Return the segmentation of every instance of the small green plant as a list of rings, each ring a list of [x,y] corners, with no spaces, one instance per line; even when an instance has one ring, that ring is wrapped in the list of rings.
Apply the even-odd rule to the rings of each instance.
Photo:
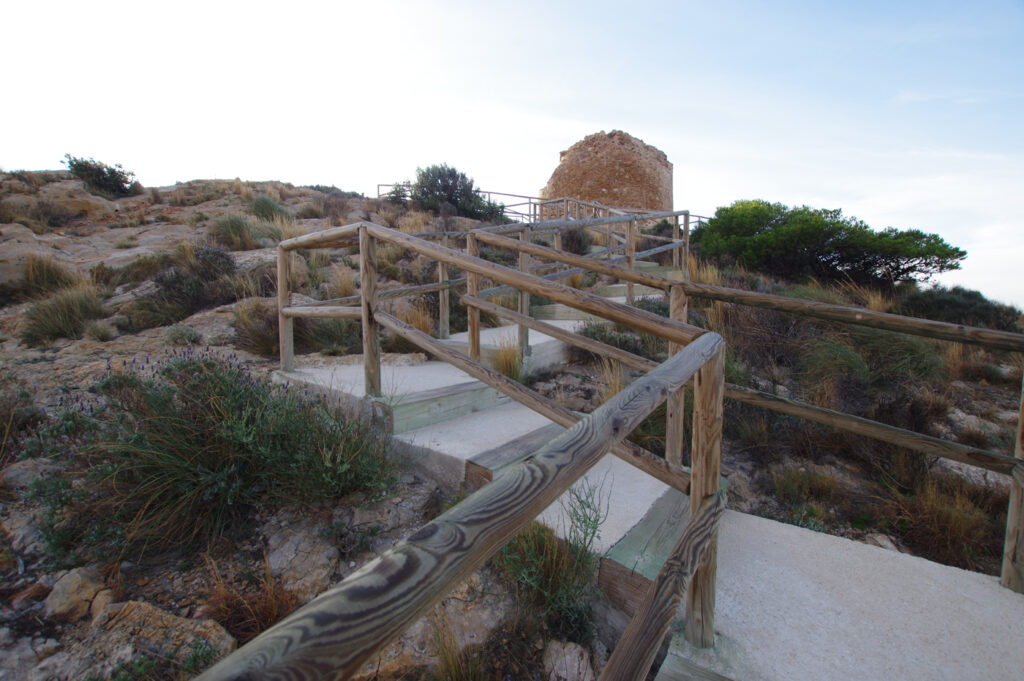
[[[56,292],[49,297],[33,303],[26,313],[26,320],[20,339],[27,345],[34,346],[42,345],[60,338],[80,338],[87,322],[105,316],[98,290],[92,284],[82,283]]]
[[[258,247],[258,240],[259,236],[256,229],[245,217],[237,215],[230,215],[216,221],[210,231],[210,238],[217,244],[234,251],[243,250],[252,250]]]
[[[183,323],[176,323],[167,328],[163,335],[163,342],[167,345],[175,346],[190,345],[200,345],[203,341],[203,337],[195,328]]]
[[[531,523],[503,548],[496,559],[497,566],[509,579],[525,591],[525,595],[546,623],[552,634],[558,638],[584,644],[588,643],[593,631],[590,599],[594,592],[593,579],[598,560],[591,551],[600,533],[600,526],[607,514],[607,509],[603,508],[599,488],[585,482],[571,488],[566,513],[569,522],[564,543],[559,540],[551,529],[535,521]]]
[[[98,193],[112,199],[141,194],[144,190],[142,186],[136,179],[134,173],[124,170],[121,165],[117,164],[113,167],[98,161],[76,157],[66,154],[64,162],[72,174],[85,182],[88,187]]]

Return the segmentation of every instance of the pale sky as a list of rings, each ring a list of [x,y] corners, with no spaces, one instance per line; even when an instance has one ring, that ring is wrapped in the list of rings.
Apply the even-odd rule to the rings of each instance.
[[[417,167],[445,162],[467,173],[484,189],[535,195],[553,171],[560,151],[593,132],[623,129],[664,151],[674,165],[676,208],[706,215],[741,198],[842,209],[875,227],[921,228],[969,251],[963,269],[940,280],[972,287],[1002,301],[1024,306],[1018,271],[1024,261],[1024,4],[1019,0],[960,2],[537,2],[218,2],[38,2],[4,5],[4,96],[0,111],[0,167],[8,170],[58,168],[65,153],[124,165],[149,187],[204,177],[329,184],[375,196],[377,184],[413,178]]]

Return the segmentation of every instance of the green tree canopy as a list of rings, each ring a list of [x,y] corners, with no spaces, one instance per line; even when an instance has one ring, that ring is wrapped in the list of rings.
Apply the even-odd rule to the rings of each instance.
[[[423,208],[439,212],[447,205],[454,209],[456,214],[475,219],[488,220],[498,220],[503,218],[504,214],[503,206],[486,200],[479,194],[472,179],[456,169],[445,164],[441,164],[417,169],[417,177],[411,188],[411,198],[420,203]]]
[[[946,243],[940,236],[915,229],[899,230],[891,227],[877,233],[861,220],[843,215],[841,210],[813,209],[806,206],[794,208],[761,200],[743,200],[717,210],[714,217],[693,232],[692,242],[703,256],[719,260],[732,260],[747,268],[791,279],[814,277],[823,280],[848,280],[867,285],[894,284],[902,281],[925,280],[937,273],[958,269],[967,252]]]

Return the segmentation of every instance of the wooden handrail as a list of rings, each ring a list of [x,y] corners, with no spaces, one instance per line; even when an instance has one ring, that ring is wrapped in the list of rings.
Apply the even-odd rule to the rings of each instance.
[[[662,642],[670,627],[691,577],[697,569],[716,532],[726,505],[726,496],[723,490],[701,501],[698,511],[690,517],[684,530],[647,592],[626,630],[618,642],[598,681],[643,681],[649,673]]]
[[[944,340],[978,345],[997,350],[1024,352],[1024,335],[1012,333],[873,311],[866,309],[798,299],[688,282],[680,282],[687,295],[763,308],[822,319],[841,322]]]
[[[723,346],[722,338],[708,333],[608,401],[523,462],[502,471],[493,481],[413,534],[407,540],[364,567],[199,676],[199,681],[286,679],[309,681],[343,678],[358,670],[372,655],[499,550],[501,546],[558,497],[605,455],[610,443],[618,443],[672,392],[687,383]]]

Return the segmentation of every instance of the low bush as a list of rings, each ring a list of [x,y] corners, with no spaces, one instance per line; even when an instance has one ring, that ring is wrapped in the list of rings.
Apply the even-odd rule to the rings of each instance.
[[[534,521],[502,548],[495,560],[500,571],[519,588],[543,620],[552,634],[559,639],[588,644],[593,632],[590,599],[594,593],[593,579],[598,559],[591,552],[607,510],[603,508],[599,488],[584,484],[571,488],[569,501],[566,509],[569,522],[565,541],[560,541],[551,529]]]
[[[112,167],[104,163],[89,159],[74,157],[66,153],[64,163],[74,176],[84,181],[89,188],[99,194],[112,199],[141,194],[144,190],[142,186],[136,179],[134,173],[124,170],[119,163]]]
[[[26,312],[25,323],[21,332],[21,339],[27,346],[38,346],[62,338],[80,339],[88,321],[101,318],[105,315],[98,289],[92,284],[83,283],[54,292],[50,297],[36,301]]]
[[[567,252],[579,255],[587,255],[590,251],[593,241],[593,237],[589,230],[582,227],[572,227],[562,232],[562,249]]]
[[[167,345],[175,346],[190,345],[198,345],[202,343],[203,339],[201,334],[194,328],[186,324],[180,323],[176,323],[167,328],[163,335],[163,342]]]
[[[236,309],[232,324],[236,334],[235,344],[240,348],[259,355],[268,357],[277,355],[279,351],[279,320],[276,306],[255,297],[241,302]],[[331,355],[341,355],[358,352],[362,345],[360,324],[352,320],[334,319],[294,319],[294,343],[296,353],[320,352]]]
[[[1021,331],[1021,309],[990,300],[978,291],[956,286],[949,288],[939,286],[923,289],[916,286],[909,286],[898,289],[898,306],[901,314],[957,324],[1017,332]]]
[[[159,362],[137,361],[124,373],[112,373],[94,387],[107,405],[95,415],[99,428],[88,451],[89,474],[95,481],[80,500],[67,495],[58,503],[60,516],[52,525],[82,557],[139,555],[151,548],[190,546],[244,526],[254,510],[290,504],[314,503],[355,493],[381,490],[391,478],[392,464],[385,443],[365,425],[339,416],[323,400],[298,393],[254,376],[236,360],[180,349]]]

